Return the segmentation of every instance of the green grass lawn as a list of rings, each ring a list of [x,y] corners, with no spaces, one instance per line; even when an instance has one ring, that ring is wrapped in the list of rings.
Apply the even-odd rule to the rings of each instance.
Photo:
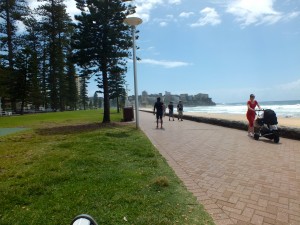
[[[0,127],[24,127],[33,129],[0,137],[0,225],[48,225],[60,225],[69,224],[76,215],[84,213],[92,215],[99,224],[145,224],[149,225],[164,224],[213,224],[212,220],[195,199],[186,189],[148,139],[141,131],[136,130],[134,125],[119,123],[122,114],[112,113],[112,120],[118,121],[109,125],[104,125],[99,122],[102,118],[101,111],[85,111],[39,114],[14,117],[0,117]]]

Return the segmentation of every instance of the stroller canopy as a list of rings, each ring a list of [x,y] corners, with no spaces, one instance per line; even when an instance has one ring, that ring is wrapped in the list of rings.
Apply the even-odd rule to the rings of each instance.
[[[278,123],[276,113],[274,111],[270,109],[266,109],[265,111],[264,109],[264,116],[263,120],[265,124],[270,125],[277,125]]]

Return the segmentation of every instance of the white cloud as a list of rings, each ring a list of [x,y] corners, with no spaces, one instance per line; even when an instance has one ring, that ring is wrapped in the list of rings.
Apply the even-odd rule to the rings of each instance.
[[[288,83],[280,85],[279,88],[279,89],[284,90],[298,90],[299,92],[299,99],[300,97],[300,79],[298,80],[297,80],[293,82]]]
[[[175,15],[168,14],[170,15],[166,15],[165,18],[157,18],[153,19],[154,22],[159,24],[159,25],[163,27],[164,26],[166,26],[172,22],[177,22],[177,19],[173,16]]]
[[[188,18],[193,15],[195,14],[192,12],[183,12],[181,13],[180,13],[179,17]]]
[[[173,5],[177,5],[181,4],[181,0],[135,0],[133,4],[136,6],[136,13],[135,15],[143,19],[144,22],[148,22],[150,19],[151,11],[158,7],[161,7]]]
[[[189,63],[178,61],[172,61],[160,60],[146,59],[142,59],[139,63],[155,65],[161,66],[165,68],[173,68],[185,66],[191,65]]]
[[[283,83],[275,85],[272,87],[268,87],[265,89],[259,89],[254,92],[261,97],[260,99],[270,100],[274,99],[279,100],[299,100],[300,92],[300,79],[287,83]]]
[[[233,102],[245,102],[245,98],[247,98],[250,93],[254,93],[259,101],[270,101],[274,100],[278,101],[293,100],[299,100],[300,92],[300,79],[291,82],[283,84],[278,84],[261,88],[262,87],[249,87],[233,88],[229,89],[227,88],[206,90],[206,93],[210,93],[210,96],[215,96],[214,99],[218,102],[224,102],[228,103]]]
[[[79,14],[80,14],[80,10],[76,8],[76,4],[75,0],[67,0],[63,3],[65,4],[67,8],[66,7],[66,12],[69,14],[72,19],[74,19],[74,15]],[[35,0],[28,0],[28,4],[31,9],[34,9],[41,5],[43,5],[43,3]]]
[[[300,14],[300,12],[298,11],[296,12],[289,13],[285,16],[284,20],[287,21],[297,18]]]
[[[149,51],[151,51],[155,49],[155,47],[153,46],[151,46],[146,49]]]
[[[168,25],[168,23],[166,22],[160,22],[159,26],[160,25],[162,27],[164,27]]]
[[[160,52],[155,48],[157,47],[151,46],[149,47],[148,47],[145,49],[138,49],[141,51],[148,53],[152,55],[156,55],[154,56],[160,55]]]
[[[33,9],[33,8],[37,8],[40,4],[41,6],[41,3],[35,0],[28,0],[28,6]]]
[[[208,25],[213,25],[213,26],[217,25],[221,23],[221,20],[219,15],[215,9],[207,7],[200,11],[201,17],[197,22],[190,25],[192,27],[196,27]]]
[[[172,19],[170,20],[174,19],[174,15],[168,14],[170,15],[166,15],[167,20],[168,19]]]
[[[79,14],[80,14],[80,10],[76,8],[76,4],[75,0],[66,0],[65,3],[67,7],[66,12],[67,10],[67,14],[68,12],[72,18],[73,19],[74,19],[74,15]]]
[[[26,28],[23,22],[19,21],[17,21],[16,24],[17,29],[17,33],[22,33],[26,31]]]
[[[274,5],[275,0],[235,0],[235,1],[229,4],[226,11],[231,14],[232,14],[237,17],[237,21],[244,27],[253,24],[257,25],[264,24],[273,24],[277,22],[283,18],[284,14],[275,10],[273,5]]]
[[[137,16],[144,20],[142,21],[144,22],[148,22],[150,19],[150,15],[151,11],[159,5],[161,5],[165,2],[162,0],[136,0],[135,3],[136,8],[136,12],[135,16]]]
[[[181,4],[181,0],[169,0],[168,2],[169,4],[173,4],[177,5]]]

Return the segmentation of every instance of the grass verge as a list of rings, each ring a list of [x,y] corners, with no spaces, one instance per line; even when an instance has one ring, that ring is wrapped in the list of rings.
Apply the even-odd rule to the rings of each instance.
[[[49,120],[47,114],[16,117],[16,121],[11,118],[1,118],[0,127],[6,126],[8,120],[15,126],[20,126],[21,120],[26,121],[25,125],[34,129],[21,133],[0,137],[0,224],[6,225],[49,224],[68,224],[78,214],[86,213],[91,215],[97,220],[98,224],[148,224],[214,224],[209,216],[186,189],[148,139],[132,125],[126,125],[119,123],[104,125],[96,121],[101,121],[99,111],[81,112],[73,112],[49,114]],[[120,121],[120,114],[114,114],[113,120]]]

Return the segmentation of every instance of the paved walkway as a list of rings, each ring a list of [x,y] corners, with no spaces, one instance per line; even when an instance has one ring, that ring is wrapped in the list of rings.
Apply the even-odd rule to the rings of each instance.
[[[262,225],[300,225],[300,142],[287,139],[281,139],[279,144],[275,144],[269,140],[263,139],[256,141],[248,137],[246,132],[238,130],[189,121],[168,121],[167,117],[164,118],[164,129],[156,129],[155,116],[150,113],[140,112],[140,125],[142,129],[175,171],[178,176],[184,183],[189,191],[193,193],[211,215],[217,225],[229,225],[233,224],[248,225],[253,224]]]

